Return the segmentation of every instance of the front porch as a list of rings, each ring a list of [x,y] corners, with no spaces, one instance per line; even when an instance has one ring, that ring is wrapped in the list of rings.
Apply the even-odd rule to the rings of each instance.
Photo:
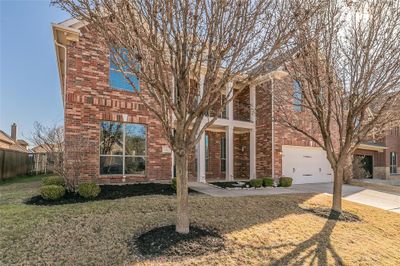
[[[195,149],[189,157],[189,179],[192,181],[202,182],[242,180],[247,180],[251,178],[255,178],[255,139],[255,134],[254,129],[243,128],[231,126],[219,126],[215,125],[204,133]]]

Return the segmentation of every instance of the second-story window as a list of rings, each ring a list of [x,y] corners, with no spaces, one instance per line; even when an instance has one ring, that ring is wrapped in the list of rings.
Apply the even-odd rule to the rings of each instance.
[[[293,84],[293,110],[296,112],[301,112],[302,110],[302,90],[300,81],[296,80],[295,80]]]
[[[109,78],[109,83],[112,88],[115,89],[131,91],[140,91],[140,83],[138,78],[134,74],[129,72],[129,61],[128,54],[126,49],[119,49],[117,50],[111,50],[109,60],[110,65]],[[119,61],[121,67],[117,67],[119,66],[115,63]]]
[[[390,174],[397,174],[397,153],[395,152],[390,152]]]

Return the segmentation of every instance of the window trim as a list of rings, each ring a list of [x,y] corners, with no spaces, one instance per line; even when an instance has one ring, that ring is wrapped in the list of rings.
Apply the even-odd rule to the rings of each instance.
[[[204,157],[205,163],[205,172],[208,172],[209,170],[209,134],[206,132],[204,136],[205,140],[204,138],[205,152],[205,159]]]
[[[136,123],[129,123],[117,121],[105,120],[101,120],[99,124],[100,128],[99,129],[99,136],[98,153],[99,169],[98,169],[100,177],[119,176],[127,177],[134,176],[138,177],[147,176],[147,165],[148,159],[147,161],[148,156],[147,154],[148,150],[147,145],[148,147],[148,128],[146,124]],[[102,155],[101,152],[100,148],[101,142],[101,125],[103,122],[116,123],[122,124],[123,126],[123,139],[122,152],[124,152],[120,155]],[[125,156],[125,126],[126,124],[131,125],[142,125],[146,129],[145,138],[145,155],[131,155]],[[121,157],[122,159],[122,174],[101,174],[101,168],[100,161],[101,157]],[[138,157],[144,158],[145,162],[145,169],[143,174],[125,174],[125,158],[127,157],[131,157],[129,158]]]

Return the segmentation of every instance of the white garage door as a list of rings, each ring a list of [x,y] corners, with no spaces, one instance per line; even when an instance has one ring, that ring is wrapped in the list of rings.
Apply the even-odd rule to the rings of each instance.
[[[282,166],[283,176],[293,177],[293,184],[333,182],[333,172],[329,163],[326,157],[326,152],[320,148],[283,145],[282,150]]]

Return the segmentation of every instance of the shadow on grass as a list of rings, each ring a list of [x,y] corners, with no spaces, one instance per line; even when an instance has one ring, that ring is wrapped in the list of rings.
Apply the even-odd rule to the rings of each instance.
[[[318,265],[328,265],[328,253],[330,253],[334,261],[334,265],[344,265],[344,261],[342,259],[335,250],[331,242],[330,238],[337,221],[337,214],[331,212],[331,217],[327,221],[321,231],[313,236],[307,240],[296,245],[296,248],[278,260],[272,261],[270,265],[301,265],[305,264],[307,259],[309,259],[308,265],[312,265],[317,262]]]

